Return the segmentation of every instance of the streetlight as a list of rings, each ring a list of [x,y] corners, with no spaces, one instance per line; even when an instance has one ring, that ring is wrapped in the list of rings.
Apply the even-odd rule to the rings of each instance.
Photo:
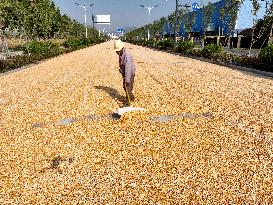
[[[152,6],[154,7],[148,7],[143,5],[139,5],[142,7],[147,9],[148,10],[149,18],[150,16],[151,10],[156,7],[158,7],[158,5]],[[148,26],[148,28],[148,41],[150,37],[149,28]]]
[[[87,6],[93,7],[92,6],[95,4],[86,5],[88,6],[84,5],[81,5],[77,3],[74,3],[77,5],[81,7],[82,8],[83,8],[85,15],[85,26],[86,30],[85,35],[87,39],[87,27],[86,18],[86,14]]]

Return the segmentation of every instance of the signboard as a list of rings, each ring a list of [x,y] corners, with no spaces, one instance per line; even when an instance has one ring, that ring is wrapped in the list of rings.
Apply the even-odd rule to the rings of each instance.
[[[94,18],[94,23],[99,24],[109,24],[110,25],[111,24],[110,15],[96,15]]]
[[[193,11],[197,11],[200,7],[201,6],[197,3],[195,1],[192,5],[192,9]]]
[[[122,28],[117,28],[117,32],[120,33],[124,32],[124,29]]]

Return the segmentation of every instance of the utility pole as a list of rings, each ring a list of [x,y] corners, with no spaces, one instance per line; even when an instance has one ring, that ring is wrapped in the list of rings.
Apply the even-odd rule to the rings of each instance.
[[[174,36],[174,51],[175,49],[177,44],[177,40],[176,36],[177,32],[177,25],[178,21],[177,23],[178,19],[178,4],[179,0],[176,0],[176,4],[175,17],[175,21]]]
[[[94,23],[95,25],[94,19],[95,17],[92,13],[92,18],[93,30],[95,28]]]
[[[85,35],[87,39],[88,36],[87,28],[86,17],[86,7],[84,7],[85,15],[84,13],[85,17]]]

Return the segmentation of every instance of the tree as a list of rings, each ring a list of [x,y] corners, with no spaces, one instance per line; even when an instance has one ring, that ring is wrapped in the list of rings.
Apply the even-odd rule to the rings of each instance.
[[[59,10],[51,0],[1,0],[0,5],[0,25],[2,29],[8,28],[11,30],[18,29],[22,29],[26,35],[32,38],[40,38],[47,39],[56,37],[77,36],[81,37],[85,30],[83,25],[75,21],[70,19],[67,15],[61,15]],[[97,36],[98,32],[94,29],[87,29],[93,36]]]

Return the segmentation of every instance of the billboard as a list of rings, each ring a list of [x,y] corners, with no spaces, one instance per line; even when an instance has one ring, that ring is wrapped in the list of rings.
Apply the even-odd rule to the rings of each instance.
[[[111,24],[110,15],[96,15],[94,18],[94,23],[99,24]]]

